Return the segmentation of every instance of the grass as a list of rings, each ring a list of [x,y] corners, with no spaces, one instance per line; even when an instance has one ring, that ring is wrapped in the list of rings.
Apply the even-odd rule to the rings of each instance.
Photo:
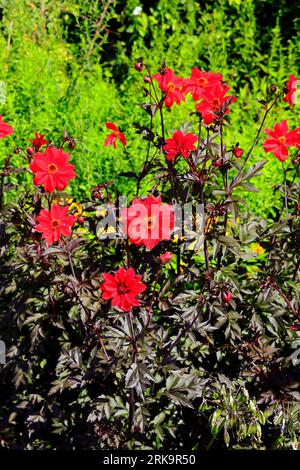
[[[148,125],[147,115],[137,106],[142,100],[142,77],[135,71],[133,64],[138,57],[143,57],[155,71],[165,56],[168,65],[184,76],[188,76],[193,66],[222,73],[238,98],[230,115],[232,125],[225,135],[229,146],[238,142],[245,150],[250,147],[261,119],[262,107],[256,100],[264,97],[266,88],[271,83],[282,86],[290,73],[299,74],[300,35],[297,31],[297,15],[288,15],[289,3],[281,1],[276,6],[267,1],[227,1],[207,2],[164,0],[137,4],[136,0],[104,2],[105,15],[99,2],[65,2],[59,1],[33,2],[11,1],[1,2],[0,79],[6,87],[6,102],[1,105],[1,112],[14,127],[15,135],[0,143],[0,162],[17,146],[26,148],[35,131],[44,132],[48,139],[59,142],[64,128],[79,142],[72,154],[78,176],[71,189],[78,198],[88,193],[93,185],[114,179],[117,191],[133,195],[134,181],[118,175],[131,169],[123,149],[104,148],[105,121],[115,121],[128,136],[128,151],[137,169],[144,158],[146,146],[135,134],[131,124],[136,121]],[[262,195],[249,194],[246,199],[253,211],[267,213],[278,204],[273,188],[282,178],[281,164],[271,156],[265,154],[261,146],[262,138],[253,154],[252,162],[267,158],[269,161],[257,183]],[[194,110],[191,102],[188,106],[174,107],[167,121],[168,134],[183,123],[191,120],[189,113]],[[287,119],[291,127],[297,126],[298,106],[290,110],[281,103],[280,108],[268,118],[267,127],[272,127],[280,114],[280,119]],[[263,20],[266,11],[272,4],[272,13],[265,28]],[[16,155],[12,158],[16,165],[21,165],[20,157]],[[136,16],[133,10],[140,5],[143,10]],[[15,178],[17,184],[23,176]]]

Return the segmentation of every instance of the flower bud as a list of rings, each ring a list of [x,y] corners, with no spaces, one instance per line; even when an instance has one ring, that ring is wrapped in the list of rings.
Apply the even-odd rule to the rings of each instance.
[[[97,200],[102,198],[102,194],[101,191],[100,191],[96,189],[94,190],[92,190],[92,197],[93,199],[97,199]]]
[[[300,331],[300,322],[298,321],[296,322],[294,322],[294,323],[290,328],[291,331]]]
[[[233,297],[230,291],[225,291],[227,292],[223,293],[223,300],[227,303],[229,303],[232,299]]]
[[[75,148],[76,144],[74,139],[70,139],[68,145],[69,149],[73,150]]]
[[[149,75],[144,75],[143,79],[145,83],[151,83],[151,79]]]
[[[135,69],[139,72],[141,72],[143,69],[143,64],[142,62],[139,62],[135,63]]]
[[[28,147],[26,150],[27,154],[29,155],[33,155],[34,153],[34,149],[32,147]]]
[[[221,166],[222,162],[221,160],[216,160],[212,162],[212,165],[216,167],[217,167]]]
[[[159,256],[159,260],[161,264],[166,264],[171,261],[172,257],[173,259],[173,254],[171,252],[167,252]]]
[[[93,200],[94,199],[98,200],[102,198],[103,196],[103,190],[102,192],[103,185],[98,185],[94,187],[93,187],[91,192],[91,196]]]
[[[275,94],[277,90],[277,89],[276,85],[272,84],[271,84],[269,88],[269,92],[272,94]]]

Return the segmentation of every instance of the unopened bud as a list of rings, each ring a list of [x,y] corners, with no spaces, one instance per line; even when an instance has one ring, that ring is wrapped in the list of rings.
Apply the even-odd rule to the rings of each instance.
[[[298,321],[296,322],[294,322],[294,323],[290,328],[291,331],[300,331],[300,322]]]
[[[172,257],[173,259],[173,254],[171,252],[167,252],[159,256],[159,260],[161,264],[166,264],[171,261]]]
[[[29,155],[33,155],[34,153],[34,149],[32,147],[28,147],[26,150],[27,154]]]
[[[68,145],[69,149],[73,150],[75,148],[76,144],[74,139],[70,139]]]
[[[236,146],[234,147],[233,147],[232,151],[235,156],[235,157],[240,158],[241,158],[244,152],[245,151],[241,148],[237,146]]]
[[[135,69],[139,72],[141,72],[143,69],[143,64],[142,62],[139,62],[135,63]]]

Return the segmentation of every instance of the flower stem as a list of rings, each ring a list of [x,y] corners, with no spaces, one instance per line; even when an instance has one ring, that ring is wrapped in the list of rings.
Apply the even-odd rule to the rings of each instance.
[[[278,293],[283,300],[284,300],[286,304],[289,308],[292,314],[297,318],[298,318],[298,315],[296,311],[280,288],[276,285],[274,285],[274,288]]]
[[[284,202],[286,211],[286,215],[287,217],[289,216],[288,205],[287,186],[287,171],[284,166],[284,164],[282,161],[282,166],[284,177]]]
[[[272,104],[268,107],[266,104],[265,108],[265,112],[262,121],[258,130],[256,136],[252,145],[241,168],[240,173],[242,172],[247,163],[251,157],[254,149],[257,144],[260,135],[265,122],[268,115],[271,110],[275,105],[281,95],[281,93],[279,93],[276,97]]]
[[[135,409],[135,391],[132,387],[129,391],[129,396],[128,400],[129,404],[129,411],[128,424],[129,432],[131,435],[134,431]],[[136,340],[133,323],[132,320],[132,316],[131,312],[129,312],[126,317],[127,318],[128,326],[131,335],[132,349],[132,363],[137,363],[137,347]]]
[[[70,268],[71,268],[72,276],[77,280],[76,274],[74,269],[74,265],[72,259],[72,257],[70,251],[68,247],[66,247],[66,250],[68,257]]]

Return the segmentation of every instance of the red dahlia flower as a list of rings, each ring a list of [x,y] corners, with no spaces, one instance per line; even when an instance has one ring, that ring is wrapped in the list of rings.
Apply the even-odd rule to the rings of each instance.
[[[141,282],[142,276],[136,274],[133,268],[126,269],[121,268],[113,275],[107,273],[103,273],[104,281],[100,288],[102,291],[102,298],[105,300],[111,300],[111,305],[120,308],[125,312],[129,312],[133,306],[139,306],[139,301],[136,297],[146,289],[146,285]]]
[[[174,103],[180,104],[180,101],[185,101],[185,98],[181,90],[183,83],[183,79],[179,77],[175,76],[174,71],[168,68],[164,69],[165,74],[158,73],[153,75],[153,77],[158,83],[159,88],[161,89],[163,93],[166,93],[165,102],[166,107],[170,108]]]
[[[284,101],[288,102],[290,108],[294,103],[296,98],[297,84],[298,80],[295,76],[291,74],[289,80],[286,84],[287,92],[286,96],[284,97]]]
[[[106,146],[113,145],[115,149],[116,147],[116,140],[119,139],[121,143],[125,146],[127,145],[126,138],[126,136],[120,131],[118,129],[115,124],[111,122],[107,122],[106,124],[106,128],[113,131],[111,134],[109,134],[105,140],[104,145]]]
[[[64,152],[60,149],[52,147],[47,147],[45,153],[36,153],[30,165],[30,169],[35,173],[34,180],[34,185],[43,185],[46,192],[51,192],[55,189],[64,190],[70,179],[73,179],[77,176],[74,172],[74,166],[68,162],[69,158],[69,154]]]
[[[130,240],[130,242],[138,246],[144,245],[149,250],[153,249],[161,240],[170,240],[175,221],[174,210],[172,206],[167,204],[163,204],[160,196],[155,197],[151,195],[144,199],[135,199],[130,207],[122,209],[121,214],[123,230]]]
[[[203,72],[196,68],[192,68],[192,73],[190,78],[183,80],[183,93],[187,94],[188,93],[192,93],[193,100],[197,101],[205,97],[204,95],[208,88],[212,87],[212,86],[221,84],[222,79],[222,75],[209,72]]]
[[[163,146],[163,149],[167,152],[166,159],[172,162],[176,156],[182,156],[185,158],[189,158],[191,152],[196,150],[195,145],[194,145],[197,140],[197,136],[191,133],[184,134],[179,130],[173,134],[172,138],[166,140],[166,145]]]
[[[50,211],[43,208],[37,218],[39,223],[35,228],[36,232],[42,233],[42,238],[46,240],[49,246],[50,246],[55,242],[59,241],[62,235],[69,236],[71,235],[70,227],[74,224],[77,218],[74,216],[66,216],[69,209],[69,206],[63,207],[56,203],[51,207]]]
[[[44,145],[48,144],[48,141],[44,139],[44,134],[39,135],[36,131],[35,133],[35,137],[34,139],[30,139],[31,144],[38,150],[39,149]]]
[[[172,259],[173,257],[173,253],[171,252],[167,252],[159,256],[159,260],[161,264],[165,264],[169,263]]]
[[[244,152],[244,150],[238,146],[234,146],[236,147],[233,147],[232,151],[236,158],[241,158]]]
[[[263,146],[266,152],[272,152],[279,161],[283,162],[287,159],[288,155],[288,146],[292,146],[299,147],[300,143],[300,135],[297,129],[288,132],[288,125],[286,120],[284,120],[279,123],[275,124],[274,130],[269,129],[265,129],[264,132],[271,137],[265,140]]]
[[[228,303],[232,300],[233,296],[231,292],[229,291],[227,291],[223,293],[223,298],[226,303]]]
[[[224,114],[229,114],[229,107],[232,103],[236,101],[236,97],[232,96],[226,96],[226,94],[230,88],[226,85],[220,84],[207,89],[203,97],[203,101],[196,105],[196,110],[202,114],[203,118],[205,124],[209,125],[217,118],[217,114],[221,112]]]
[[[0,138],[3,138],[7,136],[12,134],[13,132],[13,128],[8,124],[3,121],[3,118],[1,114],[0,117]]]

